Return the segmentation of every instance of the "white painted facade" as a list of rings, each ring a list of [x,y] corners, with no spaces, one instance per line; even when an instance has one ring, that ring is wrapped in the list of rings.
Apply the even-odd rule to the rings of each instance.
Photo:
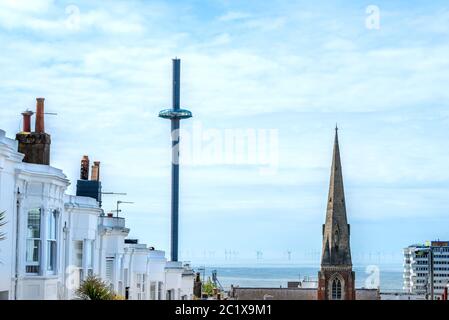
[[[14,297],[12,290],[11,285],[15,278],[15,257],[13,249],[16,245],[16,240],[14,236],[16,233],[16,223],[15,218],[17,194],[16,183],[16,168],[22,163],[23,155],[17,152],[18,145],[16,141],[5,137],[5,132],[0,129],[0,211],[5,212],[7,224],[2,227],[0,232],[6,234],[6,239],[0,242],[0,299],[10,299]]]
[[[16,170],[16,189],[20,192],[17,198],[18,236],[18,257],[17,264],[18,276],[17,297],[24,299],[56,299],[63,297],[62,275],[64,270],[63,254],[59,254],[63,237],[61,223],[65,220],[64,203],[64,194],[69,184],[68,180],[61,170],[48,166],[22,163]]]
[[[125,227],[125,218],[115,217],[111,215],[99,216],[99,250],[100,258],[99,273],[102,279],[103,279],[110,284],[111,288],[119,294],[123,294],[124,290],[123,279],[123,272],[125,248],[124,242],[129,233],[129,229]]]
[[[149,248],[144,244],[133,243],[135,244],[125,244],[124,273],[125,294],[128,287],[129,300],[163,300],[174,299],[178,300],[187,299],[191,300],[193,297],[193,286],[194,274],[188,265],[184,265],[180,262],[175,263],[171,262],[167,262],[164,252],[153,248]],[[174,269],[172,265],[176,265]]]
[[[150,287],[149,288],[150,300],[165,300],[165,269],[167,262],[164,251],[156,250],[149,250],[149,277],[148,282]],[[184,291],[189,291],[191,288],[185,288]],[[193,291],[193,284],[192,289]]]
[[[165,269],[165,284],[166,300],[189,300],[193,299],[193,291],[194,273],[189,265],[183,265],[182,262],[167,262]]]
[[[0,242],[1,258],[0,270],[1,278],[1,298],[6,299],[55,299],[62,298],[63,294],[62,277],[64,265],[59,250],[62,239],[61,224],[64,217],[64,193],[70,183],[61,170],[52,167],[20,162],[23,156],[17,152],[17,141],[5,137],[4,131],[0,131],[0,140],[1,148],[0,155],[1,171],[0,210],[5,211],[7,223],[5,227],[6,240]]]
[[[97,201],[93,198],[65,195],[65,219],[63,229],[64,235],[62,249],[65,267],[64,274],[64,299],[73,299],[75,296],[75,292],[81,281],[89,275],[101,275],[101,266],[100,259],[101,245],[101,240],[98,223],[99,217],[103,212],[99,207]]]
[[[139,244],[126,244],[124,264],[124,286],[125,290],[124,295],[128,292],[129,298],[131,300],[146,300],[150,299],[155,300],[162,300],[162,294],[157,294],[158,290],[164,291],[164,283],[160,276],[161,272],[163,273],[166,260],[163,252],[159,251],[161,254],[161,261],[155,261],[150,258],[150,249],[144,244]]]
[[[97,201],[92,198],[66,195],[66,190],[70,183],[62,171],[47,165],[30,164],[22,162],[23,155],[17,152],[17,141],[6,137],[4,131],[0,130],[0,212],[5,211],[7,223],[0,231],[6,234],[6,239],[0,242],[0,299],[73,299],[80,282],[89,275],[97,275],[107,282],[115,292],[123,296],[128,293],[129,299],[162,300],[169,298],[176,299],[186,298],[191,299],[193,291],[193,272],[179,263],[175,269],[171,268],[165,257],[165,253],[141,244],[129,244],[124,242],[130,231],[125,225],[125,219],[104,214]]]

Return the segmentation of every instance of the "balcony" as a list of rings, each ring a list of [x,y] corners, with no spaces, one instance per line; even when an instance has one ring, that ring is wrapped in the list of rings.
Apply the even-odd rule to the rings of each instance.
[[[100,219],[100,225],[106,228],[123,229],[125,228],[125,219],[120,217],[106,216],[101,216]]]

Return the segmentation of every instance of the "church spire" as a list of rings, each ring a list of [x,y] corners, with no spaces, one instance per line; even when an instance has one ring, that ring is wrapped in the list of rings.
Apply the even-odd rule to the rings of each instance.
[[[343,181],[338,138],[338,127],[336,126],[331,172],[325,224],[323,226],[323,246],[321,264],[323,266],[352,266],[350,247],[350,228],[347,222]]]

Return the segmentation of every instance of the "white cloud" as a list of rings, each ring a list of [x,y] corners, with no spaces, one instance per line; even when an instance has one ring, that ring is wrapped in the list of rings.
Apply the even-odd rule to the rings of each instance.
[[[241,20],[251,17],[251,14],[245,13],[243,12],[231,11],[219,17],[218,18],[219,21],[230,22],[230,21]]]
[[[231,43],[231,37],[228,33],[225,33],[218,35],[209,41],[207,42],[207,46],[219,46],[226,45]]]
[[[269,31],[276,30],[282,28],[285,24],[288,18],[284,17],[259,17],[261,18],[257,18],[251,19],[246,22],[245,23],[246,27],[251,28],[258,29],[262,31]]]
[[[139,15],[126,13],[126,12],[122,15],[119,16],[110,14],[110,13],[104,10],[94,10],[90,11],[81,13],[80,18],[80,24],[82,28],[95,28],[107,33],[115,33],[119,34],[121,33],[125,34],[128,33],[132,34],[144,32],[144,27],[140,21]],[[126,17],[124,19],[120,17]]]
[[[44,12],[53,4],[54,0],[35,0],[31,1],[21,0],[2,0],[0,3],[0,11],[9,10],[13,12],[40,12],[40,13]]]
[[[99,31],[109,34],[138,34],[144,32],[144,27],[141,20],[141,16],[133,12],[112,10],[98,9],[88,10],[81,6],[71,4],[63,8],[59,7],[52,1],[20,2],[22,1],[8,1],[0,5],[0,26],[9,29],[25,28],[37,32],[45,32],[58,35],[72,35],[76,32],[92,32]],[[110,9],[115,9],[112,5]]]

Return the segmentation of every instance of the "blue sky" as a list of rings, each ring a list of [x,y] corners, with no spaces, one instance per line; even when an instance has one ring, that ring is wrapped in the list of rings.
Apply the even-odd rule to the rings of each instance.
[[[183,165],[181,176],[181,257],[195,261],[225,259],[225,250],[236,252],[235,261],[253,261],[257,250],[264,252],[264,261],[285,261],[287,250],[291,250],[294,260],[318,263],[329,178],[334,126],[338,122],[349,219],[352,226],[352,246],[355,263],[376,255],[400,262],[401,249],[410,244],[436,238],[449,239],[449,177],[448,105],[449,101],[449,9],[446,1],[313,1],[169,1],[4,1],[0,2],[0,109],[0,127],[12,136],[20,129],[20,112],[35,105],[35,97],[46,97],[46,111],[59,113],[46,119],[47,131],[52,134],[52,164],[63,169],[72,181],[70,191],[74,192],[82,154],[102,162],[102,178],[105,191],[128,192],[126,199],[136,203],[123,208],[132,237],[162,249],[168,249],[170,185],[169,123],[157,117],[158,111],[171,103],[171,59],[176,56],[182,58],[182,80],[181,103],[193,112],[194,118],[181,123],[188,133],[196,124],[219,133],[232,129],[276,130],[279,142],[275,150],[278,162],[275,172],[262,175],[259,165],[214,163]],[[366,28],[367,8],[371,4],[380,9],[380,29]],[[116,198],[105,196],[105,209],[113,209]]]

